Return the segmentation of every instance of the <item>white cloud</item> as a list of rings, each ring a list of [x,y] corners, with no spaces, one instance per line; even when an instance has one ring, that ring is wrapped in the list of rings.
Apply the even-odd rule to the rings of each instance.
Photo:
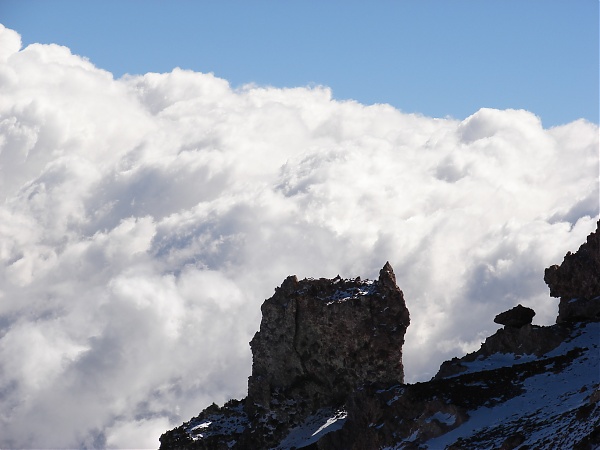
[[[327,87],[280,89],[247,86],[236,91],[216,76],[175,69],[172,73],[128,76],[118,80],[61,46],[33,45],[21,50],[19,34],[0,28],[0,250],[0,447],[157,447],[160,433],[196,414],[210,403],[244,395],[251,364],[248,342],[259,325],[261,303],[288,274],[304,277],[375,277],[386,260],[392,262],[412,316],[404,352],[407,380],[428,379],[443,360],[472,349],[496,328],[494,315],[520,302],[537,310],[536,323],[552,323],[558,309],[543,282],[543,269],[578,247],[595,225],[598,213],[598,126],[581,121],[545,130],[537,117],[528,111],[482,109],[462,122],[405,114],[389,106],[333,101]]]
[[[0,62],[6,62],[9,57],[14,54],[18,52],[21,48],[21,38],[19,34],[13,30],[7,28],[0,23]]]

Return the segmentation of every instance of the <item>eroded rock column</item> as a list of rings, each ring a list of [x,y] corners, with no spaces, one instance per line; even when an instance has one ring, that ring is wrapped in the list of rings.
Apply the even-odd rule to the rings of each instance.
[[[299,281],[295,276],[289,277],[276,289],[275,294],[262,305],[262,320],[260,328],[252,340],[253,368],[249,383],[246,411],[251,416],[258,412],[279,410],[282,402],[298,402],[299,409],[306,412],[324,407],[341,405],[352,391],[363,384],[373,382],[394,383],[403,382],[402,348],[406,330],[410,322],[402,291],[398,288],[392,267],[387,262],[376,281],[332,279],[307,279]]]

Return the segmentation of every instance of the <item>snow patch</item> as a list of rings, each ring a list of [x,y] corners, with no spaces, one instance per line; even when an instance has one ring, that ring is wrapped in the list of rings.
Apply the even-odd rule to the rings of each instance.
[[[334,410],[326,408],[307,418],[304,423],[296,427],[292,428],[289,434],[280,444],[276,450],[283,450],[295,447],[300,448],[315,443],[324,435],[342,428],[346,420],[347,414],[345,410]]]
[[[425,420],[425,422],[429,423],[435,420],[441,423],[443,423],[450,426],[454,425],[456,421],[456,417],[452,414],[448,413],[437,412]]]
[[[497,448],[506,436],[495,434],[493,424],[502,424],[506,427],[513,424],[515,429],[525,426],[530,427],[523,444],[538,448],[551,442],[562,448],[570,448],[587,434],[591,433],[595,424],[591,423],[587,428],[578,426],[579,434],[565,430],[565,419],[573,416],[577,408],[585,404],[598,384],[598,373],[600,373],[600,323],[591,323],[583,326],[577,335],[571,340],[562,344],[547,355],[547,357],[563,355],[576,348],[585,349],[584,353],[579,356],[565,369],[557,373],[547,372],[532,376],[523,382],[524,393],[505,402],[489,407],[485,406],[469,412],[469,420],[457,428],[443,435],[428,441],[425,448],[434,449],[442,449],[461,438],[465,439],[475,436],[489,435],[489,441],[486,441],[486,448]],[[499,362],[503,365],[508,362],[510,356]],[[476,361],[470,368],[471,372],[477,366]],[[479,365],[487,370],[490,365]]]
[[[212,422],[210,421],[206,421],[197,425],[190,429],[189,428],[189,432],[193,432],[197,430],[202,429],[209,427]]]
[[[362,285],[355,287],[350,288],[343,290],[338,290],[327,299],[328,300],[327,305],[330,305],[334,303],[340,303],[348,300],[354,298],[371,295],[376,291],[376,287],[372,280],[365,280]]]
[[[461,361],[461,365],[467,369],[455,375],[447,377],[450,378],[470,373],[472,373],[493,370],[504,367],[510,367],[516,364],[526,363],[538,359],[535,355],[517,355],[513,353],[496,353],[489,356],[481,356],[473,362],[467,362]]]
[[[220,435],[233,435],[242,433],[248,427],[248,419],[243,410],[243,406],[239,405],[230,409],[228,414],[213,414],[203,419],[199,422],[193,422],[186,429],[186,433],[194,440],[200,440],[211,436]]]

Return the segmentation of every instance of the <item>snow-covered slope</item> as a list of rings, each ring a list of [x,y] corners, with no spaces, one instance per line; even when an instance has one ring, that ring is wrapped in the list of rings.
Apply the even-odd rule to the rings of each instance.
[[[558,324],[546,329],[550,332],[557,328],[566,337],[558,347],[540,356],[515,353],[496,353],[460,363],[466,369],[461,373],[423,383],[382,386],[367,386],[351,396],[343,409],[322,408],[299,424],[291,427],[275,448],[279,450],[299,448],[311,449],[449,449],[600,449],[600,322]],[[254,448],[248,439],[240,439],[245,432],[247,437],[252,427],[243,409],[243,403],[234,401],[222,408],[214,406],[169,434],[170,444],[165,438],[163,448],[200,449],[234,448],[243,449]]]
[[[572,332],[566,341],[557,348],[540,358],[524,357],[513,354],[496,354],[466,364],[468,370],[457,377],[465,380],[466,385],[484,388],[507,376],[512,386],[517,389],[514,396],[506,398],[482,395],[483,404],[465,410],[466,420],[454,428],[454,418],[445,417],[441,420],[454,429],[437,437],[422,440],[417,448],[438,449],[452,448],[459,449],[496,449],[523,448],[556,449],[597,448],[600,423],[600,408],[598,404],[600,397],[600,322],[573,325]],[[409,437],[389,447],[396,449],[411,448]],[[438,412],[428,417],[433,421],[440,421]]]

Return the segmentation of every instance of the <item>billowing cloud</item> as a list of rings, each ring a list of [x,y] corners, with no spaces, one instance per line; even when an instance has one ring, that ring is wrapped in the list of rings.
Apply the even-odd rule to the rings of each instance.
[[[429,379],[443,360],[473,349],[496,328],[494,315],[520,302],[537,310],[536,323],[552,323],[558,309],[542,280],[544,267],[561,261],[565,251],[576,249],[592,229],[598,216],[598,126],[582,120],[547,130],[530,111],[481,109],[463,121],[405,114],[389,106],[334,101],[325,87],[282,89],[248,86],[235,90],[216,76],[175,69],[171,73],[115,78],[60,45],[31,45],[22,50],[19,34],[2,27],[0,36],[0,447],[157,447],[160,433],[200,412],[207,404],[243,396],[252,364],[248,343],[260,322],[260,304],[289,273],[304,277],[375,277],[386,260],[392,262],[412,316],[404,354],[408,381]]]

